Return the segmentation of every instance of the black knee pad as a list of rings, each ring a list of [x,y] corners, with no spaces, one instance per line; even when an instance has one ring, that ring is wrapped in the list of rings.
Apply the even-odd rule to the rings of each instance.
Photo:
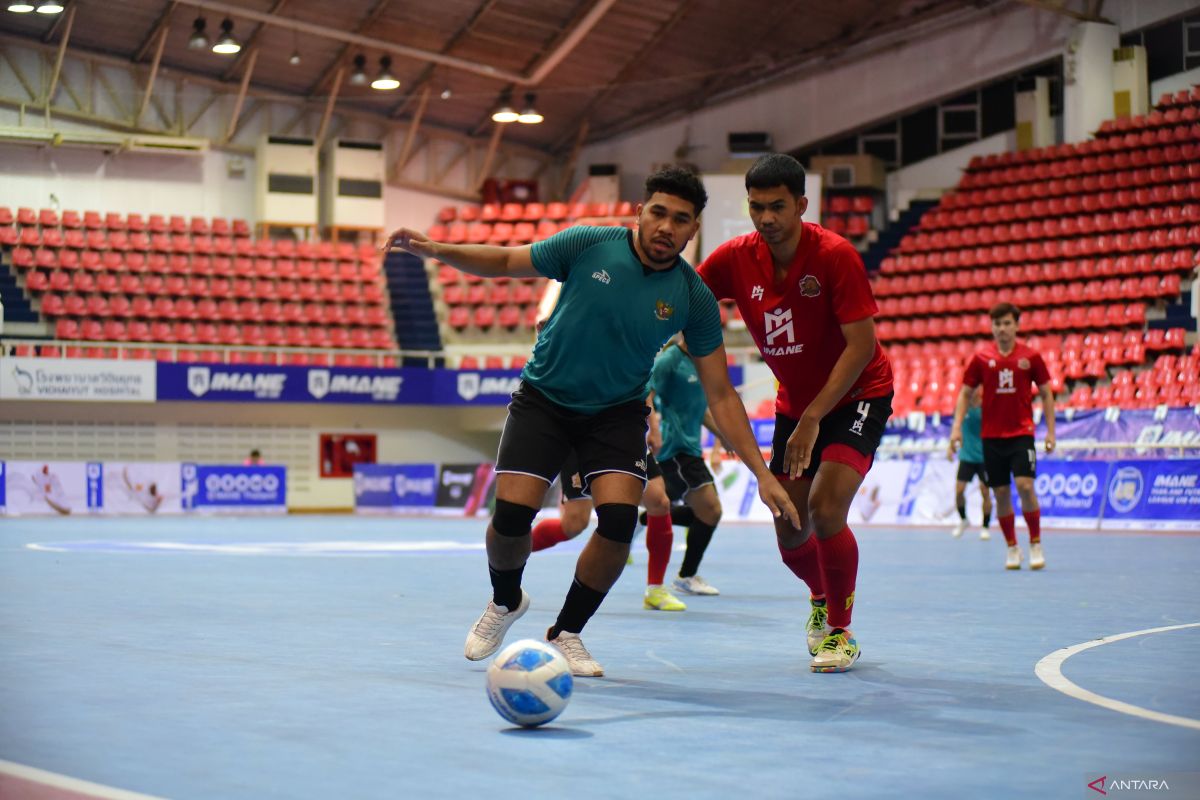
[[[636,527],[638,512],[638,506],[629,504],[610,503],[597,506],[595,510],[598,518],[597,534],[606,539],[623,544],[631,544]]]
[[[495,503],[495,510],[491,523],[496,532],[502,536],[515,538],[528,535],[538,510],[530,507],[503,500],[498,498]]]

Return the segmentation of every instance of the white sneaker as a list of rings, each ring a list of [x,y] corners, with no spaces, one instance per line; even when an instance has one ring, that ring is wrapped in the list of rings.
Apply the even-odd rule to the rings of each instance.
[[[465,645],[465,656],[468,660],[477,661],[487,658],[498,650],[508,629],[518,619],[528,610],[530,603],[530,596],[522,589],[520,605],[511,612],[506,608],[490,602],[482,615],[473,626],[468,635]]]
[[[838,673],[848,671],[858,659],[861,653],[859,646],[849,630],[838,634],[830,634],[821,644],[810,665],[811,671],[821,673]]]
[[[1042,546],[1040,542],[1030,544],[1030,552],[1029,565],[1031,570],[1039,570],[1045,567],[1045,561]]]
[[[988,529],[986,528],[981,528],[979,538],[983,541],[987,541],[991,539],[991,535]]]
[[[604,674],[602,666],[594,659],[581,641],[579,634],[562,631],[553,639],[547,641],[556,646],[565,657],[570,667],[572,675],[583,677],[600,677]]]
[[[1007,555],[1005,568],[1009,570],[1018,570],[1021,568],[1022,554],[1018,545],[1007,546]]]
[[[953,538],[960,538],[966,530],[968,523],[966,519],[961,519],[961,517],[952,530],[952,534]]]
[[[719,590],[706,582],[700,575],[695,575],[687,578],[677,576],[673,582],[673,588],[677,591],[687,594],[694,595],[698,595],[715,596],[720,594]]]

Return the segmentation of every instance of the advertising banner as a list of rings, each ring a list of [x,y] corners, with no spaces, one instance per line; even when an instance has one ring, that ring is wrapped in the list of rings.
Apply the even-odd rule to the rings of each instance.
[[[1090,461],[1067,461],[1043,460],[1037,466],[1037,474],[1034,485],[1044,523],[1058,527],[1096,528],[1100,517],[1110,465],[1106,462]],[[1014,506],[1019,509],[1019,498],[1014,488],[1013,494]]]
[[[102,512],[106,514],[128,515],[175,514],[182,513],[181,463],[177,462],[104,462],[103,467],[103,480],[104,494]]]
[[[102,465],[94,462],[31,462],[11,461],[5,463],[5,512],[11,515],[34,514],[60,515],[85,514],[98,511],[102,508],[104,497]]]
[[[438,466],[431,463],[412,464],[355,464],[353,477],[356,511],[427,511],[433,507],[437,498],[438,482]]]
[[[0,359],[0,399],[7,400],[91,401],[96,402],[154,402],[156,398],[156,372],[154,362],[99,359],[65,359],[6,357]]]
[[[1137,528],[1166,529],[1200,529],[1200,460],[1190,459],[1173,461],[1161,460],[1123,460],[1112,463],[1104,501],[1102,529]]]
[[[181,465],[182,509],[189,511],[286,512],[286,468],[282,466],[209,465],[186,463]]]
[[[233,364],[183,364],[159,362],[157,366],[158,399],[172,401],[324,403],[424,403],[428,401],[427,386],[423,395],[420,390],[427,381],[420,381],[410,390],[407,383],[410,373],[424,373],[428,370],[404,369],[377,369],[333,367],[265,366]]]
[[[483,465],[479,464],[443,464],[440,469],[436,495],[436,507],[465,509],[475,489],[480,470]]]

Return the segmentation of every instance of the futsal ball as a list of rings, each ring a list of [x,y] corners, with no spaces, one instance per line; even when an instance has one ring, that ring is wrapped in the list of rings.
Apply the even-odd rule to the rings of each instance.
[[[565,657],[553,646],[545,642],[525,638],[502,649],[487,670],[487,693],[492,706],[505,719],[520,726],[535,727],[555,719],[564,709],[573,691],[573,677]]]

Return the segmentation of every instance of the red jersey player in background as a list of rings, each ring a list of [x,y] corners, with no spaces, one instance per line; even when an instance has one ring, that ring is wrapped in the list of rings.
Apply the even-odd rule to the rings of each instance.
[[[1020,312],[1014,305],[1003,301],[990,310],[994,341],[976,353],[966,367],[956,408],[950,440],[950,448],[956,451],[962,442],[962,424],[970,392],[977,386],[983,386],[981,435],[987,484],[995,494],[997,519],[1007,543],[1006,569],[1020,569],[1022,556],[1016,537],[1010,482],[1014,479],[1030,534],[1030,569],[1042,569],[1045,564],[1040,537],[1040,511],[1034,487],[1036,460],[1030,386],[1036,383],[1042,402],[1047,428],[1044,448],[1049,455],[1055,448],[1054,394],[1049,385],[1050,375],[1041,354],[1017,340]]]
[[[796,159],[780,153],[760,157],[746,174],[749,212],[756,231],[720,245],[697,270],[717,298],[734,300],[765,361],[779,382],[771,471],[778,476],[800,514],[801,527],[776,520],[777,541],[783,561],[809,588],[812,609],[806,629],[814,672],[846,672],[859,657],[860,649],[850,629],[858,564],[858,545],[847,523],[847,513],[870,466],[890,415],[893,380],[890,365],[876,339],[873,317],[878,311],[860,255],[844,238],[800,218],[807,208],[804,169]]]

